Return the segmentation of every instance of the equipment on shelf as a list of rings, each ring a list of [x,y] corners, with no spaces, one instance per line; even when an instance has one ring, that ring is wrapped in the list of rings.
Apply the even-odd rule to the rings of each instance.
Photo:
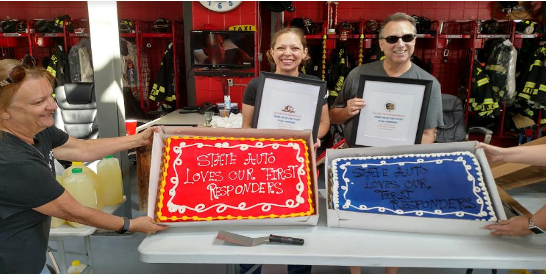
[[[170,21],[165,18],[161,17],[154,21],[153,29],[157,32],[166,33],[171,32],[171,25]]]
[[[26,25],[24,21],[19,21],[15,19],[10,19],[8,20],[4,20],[0,22],[0,32],[7,33],[25,32],[26,30]],[[22,32],[21,30],[22,27]]]
[[[290,25],[294,27],[298,27],[299,28],[307,35],[317,34],[317,26],[311,19],[307,18],[294,18],[291,23]]]
[[[527,20],[523,20],[516,23],[516,32],[521,33],[527,34],[531,34],[534,33],[535,29],[535,22],[534,22]]]
[[[356,30],[349,22],[343,22],[338,25],[337,30],[336,32],[340,34],[343,32],[345,32],[348,34],[358,34],[357,28]]]
[[[379,24],[374,20],[368,20],[365,24],[365,32],[368,33],[373,34],[377,34],[379,31]]]
[[[417,33],[425,34],[430,32],[432,24],[430,19],[426,17],[422,16],[412,15],[412,16],[416,21],[416,25]]]
[[[119,23],[119,31],[123,33],[132,33],[134,30],[134,24],[131,20],[127,19],[122,19]]]
[[[292,1],[267,1],[262,3],[271,11],[274,12],[282,12],[286,11],[291,13],[295,11],[295,9],[293,5],[292,6]]]
[[[490,20],[485,21],[480,25],[482,26],[482,30],[481,33],[488,34],[495,34],[499,33],[499,24],[497,20],[492,19]]]
[[[71,17],[68,15],[63,15],[55,18],[54,21],[53,32],[63,32],[63,26],[69,26],[70,24]]]

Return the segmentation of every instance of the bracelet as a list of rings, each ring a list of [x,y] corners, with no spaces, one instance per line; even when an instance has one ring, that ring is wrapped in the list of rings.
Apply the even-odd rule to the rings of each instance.
[[[126,233],[129,229],[130,225],[130,220],[128,218],[124,217],[123,217],[124,223],[123,227],[121,228],[117,231],[115,232],[118,234],[122,234]]]

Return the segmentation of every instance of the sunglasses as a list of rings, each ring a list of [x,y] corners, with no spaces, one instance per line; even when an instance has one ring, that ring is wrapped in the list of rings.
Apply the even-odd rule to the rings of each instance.
[[[387,43],[392,44],[394,44],[398,42],[401,38],[403,42],[407,43],[411,42],[415,39],[416,35],[412,34],[406,34],[400,37],[398,36],[390,36],[382,38],[379,39],[384,39]]]
[[[31,56],[27,54],[26,56],[21,59],[21,65],[18,65],[12,68],[8,74],[8,77],[0,82],[0,87],[3,87],[13,83],[18,83],[22,81],[26,75],[26,71],[25,68],[31,68],[35,67],[36,62],[34,58]]]

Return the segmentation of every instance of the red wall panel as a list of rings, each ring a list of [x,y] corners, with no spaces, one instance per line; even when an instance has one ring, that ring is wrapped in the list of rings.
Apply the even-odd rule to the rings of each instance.
[[[0,18],[3,20],[8,17],[12,19],[52,19],[59,16],[67,14],[71,16],[72,19],[79,19],[88,18],[87,1],[38,1],[0,1]]]
[[[169,20],[183,20],[183,10],[181,1],[117,1],[118,11],[118,15],[119,19],[126,19],[146,21],[153,21],[160,17],[163,17]]]
[[[357,21],[361,19],[368,20],[383,20],[390,14],[397,12],[404,12],[413,15],[425,16],[432,20],[462,20],[491,19],[491,13],[494,1],[390,1],[340,1],[338,5],[338,22],[349,21]],[[285,13],[285,20],[289,21],[296,17],[307,17],[314,21],[319,22],[325,21],[326,13],[326,1],[308,2],[294,1],[295,13]],[[451,10],[448,14],[447,10]]]

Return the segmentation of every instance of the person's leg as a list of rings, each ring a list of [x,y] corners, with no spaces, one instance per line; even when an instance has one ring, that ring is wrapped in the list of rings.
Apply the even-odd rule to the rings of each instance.
[[[308,265],[288,265],[288,274],[310,274],[311,272],[312,266]]]
[[[385,274],[396,274],[398,273],[398,269],[400,268],[396,267],[386,267],[385,270]]]
[[[239,265],[240,269],[240,274],[245,274],[255,266],[254,264],[241,264]],[[260,274],[261,272],[262,267],[263,266],[259,265],[258,268],[251,273],[248,274]]]
[[[359,266],[349,266],[350,274],[359,274],[363,273],[361,271],[361,267]]]

